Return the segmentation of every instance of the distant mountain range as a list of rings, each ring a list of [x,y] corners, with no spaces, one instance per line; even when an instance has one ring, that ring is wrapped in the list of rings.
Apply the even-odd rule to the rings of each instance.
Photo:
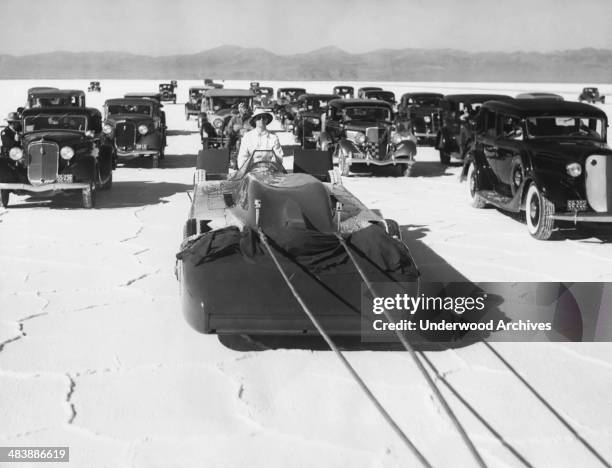
[[[205,78],[258,80],[385,81],[464,81],[612,83],[612,50],[591,48],[544,53],[532,52],[493,52],[475,53],[449,49],[382,49],[365,53],[352,54],[335,47],[328,47],[301,54],[279,55],[260,48],[245,48],[234,46],[221,46],[195,54],[153,57],[119,52],[54,52],[22,56],[0,55],[0,79],[44,78],[49,79],[110,79],[200,79]]]

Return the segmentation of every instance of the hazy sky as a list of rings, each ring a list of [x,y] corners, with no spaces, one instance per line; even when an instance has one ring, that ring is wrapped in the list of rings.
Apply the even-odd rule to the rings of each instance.
[[[280,54],[303,52],[330,45],[352,52],[362,52],[380,48],[453,48],[471,51],[550,51],[585,47],[612,48],[612,0],[290,0],[12,0],[0,0],[0,4],[6,2],[0,34],[0,54],[18,55],[58,50],[73,51],[123,51],[151,55],[192,53],[225,44],[264,48]]]

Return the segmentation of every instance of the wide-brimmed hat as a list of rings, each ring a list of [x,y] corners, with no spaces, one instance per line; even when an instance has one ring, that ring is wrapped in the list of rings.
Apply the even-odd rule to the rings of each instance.
[[[274,117],[273,114],[267,111],[260,109],[261,110],[257,110],[249,120],[250,125],[254,127],[256,126],[255,121],[258,117],[263,115],[265,120],[265,124],[267,125],[271,123]]]
[[[14,112],[10,112],[5,120],[8,122],[19,122],[20,120],[18,113]]]

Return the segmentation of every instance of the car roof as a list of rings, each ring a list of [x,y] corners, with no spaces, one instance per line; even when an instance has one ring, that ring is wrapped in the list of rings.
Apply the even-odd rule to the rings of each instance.
[[[335,94],[319,93],[307,93],[299,96],[297,100],[300,101],[304,101],[308,99],[336,99],[339,97]]]
[[[515,99],[550,99],[563,100],[563,97],[557,94],[544,92],[531,92],[529,93],[522,93],[517,95]]]
[[[540,116],[566,116],[577,115],[587,117],[606,118],[606,113],[597,107],[587,104],[578,102],[537,99],[519,99],[506,102],[492,100],[483,105],[483,108],[489,109],[503,113],[514,115],[521,118]]]
[[[306,91],[305,88],[289,87],[282,87],[277,89],[278,92],[289,91]]]
[[[363,92],[366,94],[366,95],[370,93],[383,94],[395,96],[395,93],[391,92],[393,91],[383,90],[367,90]]]
[[[513,100],[511,96],[499,94],[467,93],[465,94],[457,94],[445,95],[444,98],[446,101],[461,102],[469,103],[476,102],[483,102],[491,100],[496,100],[500,101]]]
[[[189,90],[190,92],[194,90],[198,90],[203,91],[211,89],[210,87],[206,86],[193,86],[189,88]]]
[[[59,106],[54,107],[43,107],[23,109],[22,117],[43,114],[41,115],[58,114],[85,115],[90,117],[95,115],[99,115],[100,111],[98,109],[89,107],[79,107]]]
[[[406,93],[401,96],[402,100],[406,97],[425,98],[442,98],[445,96],[444,95],[440,93],[426,92],[415,92],[413,93]]]
[[[338,85],[333,87],[335,88],[333,89],[347,89],[354,90],[354,88],[353,86],[345,85]]]
[[[44,91],[59,90],[59,88],[53,87],[33,87],[28,89],[28,94],[40,92]]]
[[[219,88],[221,89],[213,88],[215,89],[210,89],[205,92],[205,96],[208,97],[254,97],[255,93],[249,89],[235,89]]]
[[[126,104],[139,105],[147,104],[148,105],[154,105],[159,106],[158,102],[149,98],[144,97],[144,98],[129,97],[127,98],[119,98],[109,99],[105,101],[104,105]]]
[[[124,96],[126,98],[151,98],[160,100],[161,96],[159,92],[131,92],[129,93],[125,93]]]
[[[329,106],[339,109],[343,109],[349,107],[384,107],[392,110],[391,104],[386,101],[371,99],[336,99],[330,102]]]
[[[32,90],[29,94],[37,96],[64,96],[85,95],[85,92],[81,90],[71,89],[43,88],[45,89]]]

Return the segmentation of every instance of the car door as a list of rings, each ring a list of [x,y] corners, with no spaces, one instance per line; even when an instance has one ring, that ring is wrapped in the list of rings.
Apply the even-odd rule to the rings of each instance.
[[[501,159],[498,152],[500,141],[499,127],[500,117],[498,113],[487,110],[484,116],[484,125],[483,132],[479,139],[482,152],[494,178],[495,189],[499,192],[498,187],[501,181],[500,176],[502,169]]]
[[[513,169],[520,154],[520,141],[517,140],[513,131],[517,118],[497,112],[496,117],[495,136],[488,139],[484,146],[483,150],[496,179],[497,183],[496,191],[506,196],[512,196]],[[522,139],[522,131],[520,135]]]

